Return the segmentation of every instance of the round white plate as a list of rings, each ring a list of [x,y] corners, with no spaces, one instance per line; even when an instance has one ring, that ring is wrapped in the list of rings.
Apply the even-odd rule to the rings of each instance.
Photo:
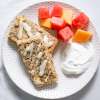
[[[56,69],[58,76],[58,82],[57,86],[53,87],[51,87],[41,90],[37,90],[32,83],[27,74],[25,71],[25,67],[24,66],[19,58],[19,55],[17,53],[15,48],[7,42],[7,36],[4,40],[3,49],[3,60],[5,67],[6,70],[9,76],[14,83],[21,89],[27,93],[34,96],[41,98],[50,99],[54,99],[63,98],[71,95],[77,92],[83,88],[83,87],[87,85],[90,80],[91,80],[95,73],[96,72],[99,61],[100,53],[100,44],[99,39],[92,24],[90,22],[89,29],[94,35],[93,38],[93,44],[95,52],[94,57],[90,63],[87,63],[90,65],[88,65],[89,67],[87,71],[78,77],[68,77],[63,74],[61,70],[61,61],[62,63],[61,54],[61,45],[57,50],[54,56],[54,61]],[[56,3],[60,3],[64,7],[72,9],[75,13],[79,13],[79,10],[70,5],[59,2],[52,2],[48,1],[50,2],[44,2],[32,5],[25,9],[17,15],[24,15],[28,17],[34,21],[32,22],[38,22],[37,19],[37,13],[38,8],[42,5],[48,6],[49,7]]]

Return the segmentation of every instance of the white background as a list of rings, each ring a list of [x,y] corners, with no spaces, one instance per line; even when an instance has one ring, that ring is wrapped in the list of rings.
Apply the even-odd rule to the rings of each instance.
[[[42,1],[46,1],[44,0],[0,0],[0,100],[33,100],[37,99],[26,94],[17,88],[12,82],[9,78],[6,73],[3,65],[1,59],[2,61],[1,52],[1,46],[3,38],[3,35],[6,28],[9,23],[9,22],[12,18],[14,16],[22,9],[27,6],[35,2]],[[100,34],[100,4],[100,0],[60,0],[62,1],[72,5],[76,7],[81,9],[83,11],[89,16],[92,21],[93,22],[98,34]],[[89,84],[81,91],[72,96],[62,100],[100,100],[100,72],[99,68],[95,76]],[[49,1],[51,0],[47,0]],[[100,38],[100,35],[99,36]]]

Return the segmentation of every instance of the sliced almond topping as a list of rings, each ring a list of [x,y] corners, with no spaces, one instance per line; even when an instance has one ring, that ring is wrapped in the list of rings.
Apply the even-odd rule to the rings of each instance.
[[[32,42],[25,50],[25,54],[27,54],[27,52],[30,52],[30,56],[32,56],[33,49],[34,45]]]
[[[43,53],[42,52],[39,52],[38,56],[37,54],[37,58],[41,58]]]
[[[53,41],[49,39],[47,35],[45,35],[43,39],[44,44],[48,47],[52,46],[53,45]]]
[[[22,23],[24,30],[26,30],[29,37],[32,37],[33,35],[31,31],[31,27],[26,23]]]
[[[40,67],[40,71],[39,74],[41,77],[44,73],[47,62],[47,60],[44,60],[42,64],[38,67]]]
[[[22,38],[23,26],[21,22],[20,21],[19,31],[17,35],[18,39],[21,39]]]

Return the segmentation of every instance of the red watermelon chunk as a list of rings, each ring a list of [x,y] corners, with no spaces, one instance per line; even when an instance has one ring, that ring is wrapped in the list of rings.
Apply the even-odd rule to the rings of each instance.
[[[52,29],[59,30],[65,27],[66,26],[66,22],[62,19],[57,17],[52,17],[51,19],[51,23]]]
[[[60,40],[64,41],[64,42],[69,40],[73,35],[73,33],[71,29],[67,26],[67,27],[64,28],[60,30],[57,34],[57,38]]]
[[[48,7],[44,6],[41,6],[38,11],[39,15],[38,13],[40,19],[45,19],[49,18],[49,11]]]
[[[55,4],[51,10],[51,18],[52,16],[55,17],[61,17],[63,13],[63,7],[61,5],[57,4]]]
[[[73,27],[77,29],[86,29],[89,23],[89,19],[87,15],[85,15],[82,11],[74,20],[73,18],[72,25]]]

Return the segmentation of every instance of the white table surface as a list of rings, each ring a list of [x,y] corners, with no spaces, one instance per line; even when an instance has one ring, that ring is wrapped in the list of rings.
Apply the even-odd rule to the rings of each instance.
[[[22,9],[27,6],[33,4],[35,2],[44,1],[46,0],[0,0],[0,100],[35,100],[36,98],[33,97],[23,92],[14,85],[7,75],[6,71],[5,70],[2,62],[1,51],[1,46],[3,38],[3,35],[6,28],[9,22],[12,18],[13,17]],[[79,8],[83,11],[86,12],[87,15],[90,16],[90,17],[96,28],[98,34],[100,34],[100,4],[100,0],[59,0],[65,2]],[[89,84],[82,90],[74,95],[67,98],[61,100],[100,100],[100,71],[99,68],[96,74]],[[41,100],[39,99],[37,99],[37,100]],[[100,35],[99,36],[100,38]]]

